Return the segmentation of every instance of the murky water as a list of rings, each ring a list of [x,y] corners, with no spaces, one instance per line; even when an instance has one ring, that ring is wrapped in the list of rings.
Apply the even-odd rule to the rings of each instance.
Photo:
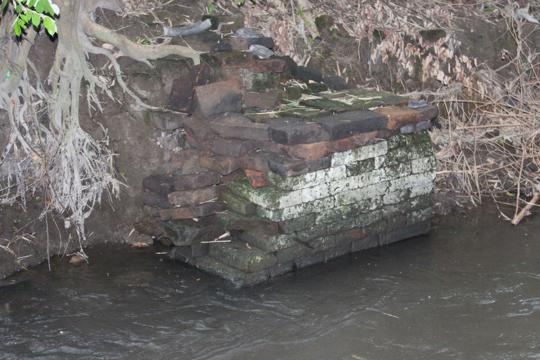
[[[540,359],[540,220],[532,221],[515,228],[497,219],[495,211],[483,209],[466,215],[438,220],[431,235],[351,256],[280,279],[272,283],[245,290],[234,290],[218,279],[181,265],[160,261],[154,250],[130,250],[102,247],[91,250],[92,262],[90,266],[77,268],[61,263],[55,263],[51,273],[44,266],[14,277],[20,284],[0,288],[0,359],[273,359],[352,359]]]

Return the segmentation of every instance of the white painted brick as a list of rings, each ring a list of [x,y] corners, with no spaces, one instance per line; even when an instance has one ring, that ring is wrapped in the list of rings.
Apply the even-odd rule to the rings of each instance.
[[[332,167],[340,166],[349,164],[363,160],[380,156],[386,154],[388,150],[388,145],[387,141],[382,141],[377,143],[360,147],[358,148],[343,152],[333,154],[331,164]]]
[[[414,158],[411,162],[412,173],[415,174],[435,171],[436,165],[436,161],[434,157],[430,156],[431,157],[426,157],[415,159]]]

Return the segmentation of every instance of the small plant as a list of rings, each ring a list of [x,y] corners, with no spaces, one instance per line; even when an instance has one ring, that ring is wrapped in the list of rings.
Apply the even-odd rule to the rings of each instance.
[[[57,27],[55,19],[59,16],[60,11],[58,6],[49,0],[2,0],[0,7],[0,13],[4,14],[7,10],[10,3],[13,8],[16,18],[13,24],[13,31],[17,37],[21,37],[25,32],[29,26],[33,26],[37,30],[43,25],[47,33],[52,37],[57,34]]]

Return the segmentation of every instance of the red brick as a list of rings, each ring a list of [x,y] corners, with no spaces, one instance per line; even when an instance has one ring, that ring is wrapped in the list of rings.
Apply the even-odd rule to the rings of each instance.
[[[199,162],[200,166],[209,170],[217,172],[222,175],[226,175],[232,173],[240,168],[240,163],[239,158],[223,156],[205,154],[199,157]]]
[[[143,189],[162,195],[166,195],[171,192],[174,188],[174,180],[171,176],[161,175],[152,175],[143,179]]]
[[[266,124],[253,122],[248,118],[240,114],[233,113],[219,116],[211,121],[210,122],[210,127],[220,136],[224,138],[240,139],[262,141],[269,141],[269,126]]]
[[[202,172],[194,174],[174,174],[174,188],[176,191],[198,189],[207,187],[218,184],[220,181],[220,177],[218,173],[212,172]]]
[[[280,148],[290,156],[310,161],[319,159],[324,157],[332,152],[332,143],[329,141],[323,141],[309,144],[289,145],[281,145]]]
[[[187,206],[199,204],[215,200],[218,197],[217,188],[215,185],[210,187],[192,190],[180,191],[173,192],[168,195],[168,201],[171,205],[176,206]]]
[[[247,178],[253,188],[262,188],[268,186],[268,180],[266,174],[266,173],[260,171],[249,169],[245,169],[244,171]]]
[[[208,117],[217,114],[228,112],[240,112],[242,107],[242,91],[241,93],[239,82],[235,80],[228,80],[195,87],[195,93],[197,109],[202,115]]]
[[[168,168],[173,171],[179,170],[184,174],[197,173],[201,171],[201,168],[199,164],[199,159],[201,155],[201,151],[194,149],[184,149],[184,150],[170,154],[169,163]]]
[[[350,137],[342,139],[332,142],[332,152],[341,152],[354,149],[360,146],[367,145],[379,139],[388,137],[387,131],[371,131],[373,132],[368,132],[354,135]]]
[[[373,110],[386,116],[388,120],[387,124],[387,128],[393,130],[400,128],[406,125],[418,123],[422,119],[421,114],[419,111],[405,107],[399,107],[393,106],[389,107],[383,107]]]
[[[159,212],[161,220],[165,221],[168,220],[176,220],[196,218],[212,215],[224,210],[224,205],[220,202],[210,202],[195,206],[183,207],[162,210]]]

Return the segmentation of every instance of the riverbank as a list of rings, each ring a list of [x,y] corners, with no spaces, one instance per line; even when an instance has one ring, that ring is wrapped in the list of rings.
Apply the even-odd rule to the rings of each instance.
[[[234,290],[221,280],[181,264],[162,261],[157,249],[134,250],[119,246],[98,246],[87,249],[91,259],[89,266],[73,267],[60,259],[54,259],[52,273],[43,265],[13,277],[20,284],[0,289],[0,360],[34,357],[57,359],[125,358],[246,359],[367,359],[423,358],[440,359],[486,358],[492,359],[535,358],[539,356],[537,326],[540,313],[538,302],[540,267],[536,259],[540,246],[535,235],[540,229],[539,219],[529,219],[516,228],[497,218],[497,208],[481,207],[469,212],[435,219],[431,235],[345,257],[250,289]]]

